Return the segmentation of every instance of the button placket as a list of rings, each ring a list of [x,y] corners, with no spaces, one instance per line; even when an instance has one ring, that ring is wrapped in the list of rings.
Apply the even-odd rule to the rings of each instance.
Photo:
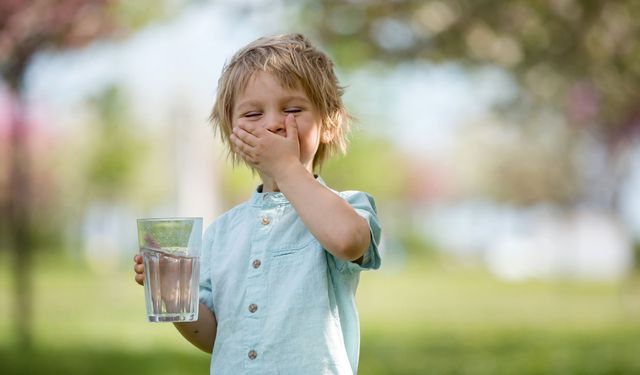
[[[250,272],[247,273],[247,285],[244,302],[246,309],[243,314],[244,320],[242,329],[246,334],[243,341],[247,352],[246,361],[253,362],[253,366],[257,365],[257,361],[254,362],[258,355],[257,348],[261,342],[264,322],[264,314],[260,313],[263,308],[266,308],[264,304],[266,292],[266,283],[265,279],[267,276],[263,271],[264,266],[266,266],[266,248],[268,241],[269,235],[273,229],[275,221],[274,214],[274,208],[266,203],[255,212],[255,224],[256,233],[252,236],[251,251],[249,258]]]

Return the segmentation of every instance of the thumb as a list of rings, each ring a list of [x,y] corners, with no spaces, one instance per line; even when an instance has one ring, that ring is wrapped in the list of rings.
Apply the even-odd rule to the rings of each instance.
[[[285,119],[285,123],[286,137],[289,138],[293,138],[298,139],[298,130],[297,123],[293,114],[288,114]]]

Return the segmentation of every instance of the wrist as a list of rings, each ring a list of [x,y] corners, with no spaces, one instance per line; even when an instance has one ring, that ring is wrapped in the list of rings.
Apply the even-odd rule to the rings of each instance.
[[[313,176],[302,164],[298,162],[299,163],[291,163],[285,168],[280,169],[279,173],[274,178],[277,184],[281,191],[287,187],[295,184],[295,182],[306,175]]]
[[[296,159],[292,159],[287,161],[283,161],[279,167],[273,170],[273,174],[272,177],[278,185],[282,182],[286,181],[292,177],[299,174],[303,170],[305,170],[304,166]]]

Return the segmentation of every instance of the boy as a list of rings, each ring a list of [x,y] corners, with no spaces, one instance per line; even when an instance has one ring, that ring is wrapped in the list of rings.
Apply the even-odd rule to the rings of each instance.
[[[211,374],[356,374],[359,350],[359,325],[355,302],[355,294],[361,270],[380,267],[378,249],[380,230],[373,198],[361,191],[334,192],[314,173],[331,153],[345,150],[348,116],[341,99],[342,90],[334,74],[332,62],[299,33],[258,39],[236,53],[223,69],[211,118],[215,130],[221,137],[235,163],[244,162],[259,174],[262,182],[250,200],[226,212],[207,229],[203,239],[199,321],[190,323],[175,323],[177,330],[195,346],[212,354]],[[142,283],[144,270],[140,256],[136,256],[136,282]]]

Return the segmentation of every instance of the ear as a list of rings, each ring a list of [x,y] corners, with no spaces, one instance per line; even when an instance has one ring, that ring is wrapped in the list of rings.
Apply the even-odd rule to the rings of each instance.
[[[329,143],[333,140],[335,136],[335,132],[333,130],[329,129],[326,129],[322,131],[321,138],[321,143]]]

